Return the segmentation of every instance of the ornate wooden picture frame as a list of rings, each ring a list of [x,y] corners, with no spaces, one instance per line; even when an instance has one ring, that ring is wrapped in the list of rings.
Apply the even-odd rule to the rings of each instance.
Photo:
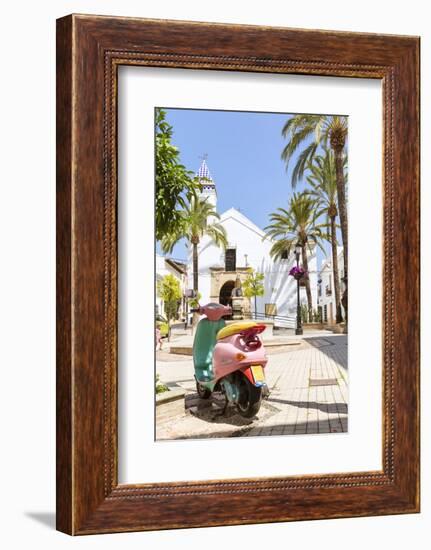
[[[71,15],[57,21],[57,528],[68,534],[82,534],[270,522],[419,512],[419,39],[414,37],[123,18]],[[178,482],[125,485],[117,483],[117,238],[116,234],[117,164],[117,70],[120,65],[183,68],[381,79],[383,91],[384,166],[383,305],[383,410],[382,471],[269,478]]]

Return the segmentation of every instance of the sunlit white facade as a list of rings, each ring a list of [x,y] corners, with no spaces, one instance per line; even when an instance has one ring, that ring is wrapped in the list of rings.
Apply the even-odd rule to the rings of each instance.
[[[288,273],[294,263],[294,254],[290,258],[275,261],[270,257],[271,240],[265,239],[265,232],[244,214],[235,208],[231,208],[221,214],[217,222],[225,228],[228,240],[227,250],[217,246],[208,236],[203,237],[198,247],[199,267],[199,289],[202,303],[213,302],[227,303],[236,281],[243,282],[250,267],[264,275],[264,295],[257,298],[257,313],[292,317],[296,316],[297,298],[297,283]],[[203,178],[203,187],[202,196],[208,200],[217,208],[217,195],[216,186],[210,175],[208,168],[204,160],[197,175]],[[309,270],[313,307],[317,308],[317,262],[314,246],[308,258]],[[192,246],[188,246],[187,270],[189,287],[193,288]],[[307,303],[305,287],[301,287],[300,298],[302,303]],[[254,298],[248,307],[254,312]]]

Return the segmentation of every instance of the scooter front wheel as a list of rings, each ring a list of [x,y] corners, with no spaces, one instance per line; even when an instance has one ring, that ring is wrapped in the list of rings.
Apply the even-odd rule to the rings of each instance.
[[[202,384],[197,381],[196,382],[196,388],[198,395],[201,399],[209,399],[210,397],[212,392],[208,389],[203,386]]]
[[[259,412],[262,399],[262,387],[255,387],[242,373],[238,377],[237,382],[239,394],[238,396],[237,409],[240,415],[246,418],[251,418]]]

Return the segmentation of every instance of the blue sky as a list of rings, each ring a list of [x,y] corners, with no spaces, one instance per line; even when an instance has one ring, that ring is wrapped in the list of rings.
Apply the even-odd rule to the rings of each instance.
[[[218,197],[217,209],[220,214],[231,207],[237,208],[262,229],[269,224],[269,215],[279,207],[287,207],[292,191],[290,180],[290,174],[295,162],[295,157],[290,161],[288,173],[285,164],[281,159],[281,152],[287,141],[281,134],[282,128],[290,114],[176,109],[166,109],[168,122],[173,126],[173,136],[172,141],[180,150],[182,163],[195,174],[202,161],[202,155],[207,155],[206,161],[212,177],[216,185]],[[174,250],[172,256],[184,260],[186,250],[183,243],[179,243]],[[300,183],[296,189],[301,190],[304,186]]]

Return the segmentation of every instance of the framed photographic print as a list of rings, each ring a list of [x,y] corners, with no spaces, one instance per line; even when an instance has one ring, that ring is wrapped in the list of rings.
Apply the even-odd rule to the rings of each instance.
[[[57,21],[57,529],[70,534],[83,534],[419,512],[419,39],[415,37],[78,15],[70,15]]]

